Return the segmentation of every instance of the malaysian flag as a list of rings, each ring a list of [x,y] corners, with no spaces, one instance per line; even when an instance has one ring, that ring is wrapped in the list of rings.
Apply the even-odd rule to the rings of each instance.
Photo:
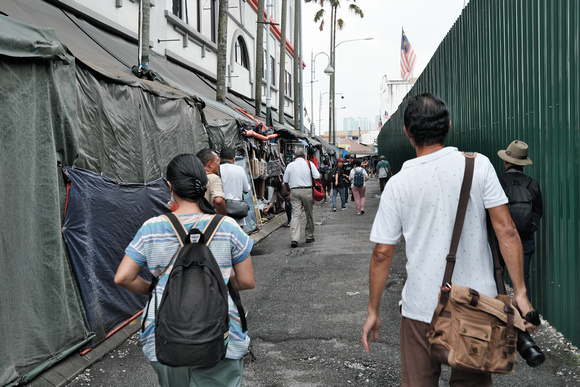
[[[408,81],[410,77],[413,70],[416,58],[416,55],[403,29],[402,31],[401,48],[401,78]]]

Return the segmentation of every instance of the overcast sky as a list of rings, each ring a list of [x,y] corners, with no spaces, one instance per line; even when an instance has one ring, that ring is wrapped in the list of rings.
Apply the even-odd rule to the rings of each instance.
[[[462,11],[465,0],[356,0],[355,4],[363,10],[364,18],[355,17],[347,8],[354,0],[342,0],[337,16],[346,22],[343,31],[337,30],[336,69],[336,93],[344,93],[344,99],[337,99],[337,129],[341,130],[344,117],[366,117],[374,121],[375,117],[380,114],[380,86],[382,77],[386,74],[389,79],[400,79],[400,56],[401,28],[403,28],[417,56],[414,72],[415,77],[419,76],[443,39]],[[319,31],[318,24],[313,21],[314,15],[320,8],[319,3],[302,4],[303,36],[303,57],[306,64],[303,74],[304,96],[304,105],[310,115],[311,105],[311,53],[330,52],[330,33],[328,20],[323,31]],[[314,123],[318,128],[320,93],[329,92],[329,77],[323,72],[328,64],[325,54],[319,54],[315,61],[315,82],[313,86]],[[322,99],[321,127],[323,132],[328,130],[328,93]],[[372,37],[374,40],[339,43],[346,40],[363,38]],[[330,12],[325,15],[329,21]]]

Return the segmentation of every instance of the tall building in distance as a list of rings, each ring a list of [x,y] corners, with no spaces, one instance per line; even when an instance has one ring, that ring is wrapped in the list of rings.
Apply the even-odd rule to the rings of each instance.
[[[365,117],[356,117],[358,118],[351,117],[347,117],[343,119],[343,131],[353,132],[354,135],[359,129],[362,131],[366,131],[375,129],[371,120]]]

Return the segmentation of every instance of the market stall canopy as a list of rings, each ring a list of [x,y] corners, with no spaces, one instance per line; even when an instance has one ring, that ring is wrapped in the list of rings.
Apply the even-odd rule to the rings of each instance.
[[[322,146],[322,148],[327,154],[332,155],[336,155],[336,148],[323,139],[319,136],[314,136],[314,138],[320,142]]]
[[[306,141],[310,146],[314,147],[318,147],[322,145],[318,139],[309,136],[289,126],[289,125],[277,123],[275,122],[273,126],[274,132],[281,134],[289,135],[294,137],[298,139],[302,139]]]

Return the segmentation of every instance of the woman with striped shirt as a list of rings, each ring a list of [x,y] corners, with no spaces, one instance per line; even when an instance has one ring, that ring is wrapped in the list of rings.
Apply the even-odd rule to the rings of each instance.
[[[141,338],[144,353],[156,372],[161,386],[241,386],[243,371],[243,358],[248,351],[250,340],[246,332],[242,331],[239,313],[229,294],[228,296],[230,323],[229,342],[225,359],[213,367],[205,368],[183,367],[172,367],[158,363],[155,351],[154,303],[150,303]],[[172,268],[165,269],[180,246],[179,241],[166,217],[159,216],[147,220],[139,230],[125,251],[125,255],[116,273],[115,283],[134,293],[148,295],[151,283],[138,276],[140,269],[145,267],[155,277],[163,273],[154,291],[160,300]],[[193,226],[203,231],[215,212],[204,198],[207,182],[206,173],[200,160],[192,154],[182,154],[174,158],[167,167],[167,178],[172,199],[178,206],[174,213],[189,232]],[[254,285],[254,274],[250,254],[253,244],[253,239],[243,232],[234,219],[225,216],[209,246],[220,268],[223,277],[226,283],[230,282],[236,290],[252,289]]]

